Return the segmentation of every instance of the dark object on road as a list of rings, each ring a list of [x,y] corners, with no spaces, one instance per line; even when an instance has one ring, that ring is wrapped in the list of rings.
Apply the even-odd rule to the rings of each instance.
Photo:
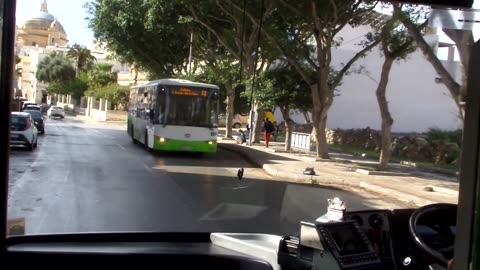
[[[244,169],[242,168],[240,168],[237,173],[238,179],[240,179],[241,180],[243,176],[244,172]]]
[[[316,175],[316,172],[315,172],[313,167],[308,167],[304,170],[303,174],[306,175]]]
[[[43,134],[45,133],[45,126],[43,116],[41,112],[33,110],[24,110],[24,112],[29,113],[32,117],[34,121],[35,126],[40,133]]]

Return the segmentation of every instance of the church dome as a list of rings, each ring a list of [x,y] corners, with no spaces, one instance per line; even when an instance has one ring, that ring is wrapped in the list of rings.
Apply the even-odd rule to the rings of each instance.
[[[48,8],[46,0],[44,0],[39,11],[31,17],[23,22],[21,28],[26,30],[30,29],[47,30],[55,30],[60,32],[65,33],[63,26],[57,21],[53,15],[48,12]]]
[[[31,19],[37,19],[53,21],[55,19],[53,15],[47,12],[43,11],[39,11],[39,12],[31,17]]]
[[[49,30],[52,31],[56,31],[60,32],[65,33],[65,31],[63,27],[60,22],[55,19],[50,25]]]
[[[60,22],[53,15],[48,12],[48,8],[46,0],[43,0],[40,10],[22,23],[18,29],[17,40],[18,43],[23,46],[36,46],[40,47],[55,46],[66,46],[68,42],[67,36],[64,28]]]

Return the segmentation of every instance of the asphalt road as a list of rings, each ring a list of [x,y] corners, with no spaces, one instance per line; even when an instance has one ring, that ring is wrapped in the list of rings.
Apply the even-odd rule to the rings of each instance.
[[[349,211],[376,208],[400,208],[407,207],[403,203],[358,190],[346,191],[309,185],[289,184],[273,179],[261,170],[252,166],[235,153],[220,149],[216,154],[207,154],[202,157],[186,154],[152,154],[145,151],[141,146],[132,144],[122,123],[95,123],[68,116],[64,119],[47,120],[46,134],[39,138],[38,148],[32,152],[20,149],[12,149],[10,157],[9,207],[8,218],[26,218],[26,234],[105,231],[151,231],[182,232],[198,231],[261,232],[280,234],[296,232],[300,220],[312,221],[325,212],[328,198],[339,197],[347,203]],[[236,179],[236,173],[239,167],[245,168],[244,180]]]

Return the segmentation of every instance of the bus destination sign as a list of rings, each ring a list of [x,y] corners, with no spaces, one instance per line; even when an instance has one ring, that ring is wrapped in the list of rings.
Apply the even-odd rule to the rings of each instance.
[[[192,89],[183,87],[182,88],[176,89],[171,91],[171,92],[173,95],[184,96],[196,96],[207,97],[209,91],[203,90]]]

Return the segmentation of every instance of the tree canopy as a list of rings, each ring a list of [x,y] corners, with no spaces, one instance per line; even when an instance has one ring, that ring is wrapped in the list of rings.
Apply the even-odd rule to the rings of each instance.
[[[38,63],[36,77],[38,80],[47,83],[53,83],[64,82],[72,80],[75,78],[75,71],[70,60],[60,54],[52,54],[44,58]]]
[[[188,15],[186,7],[177,1],[161,0],[96,0],[85,4],[88,16],[89,27],[93,30],[95,39],[99,42],[104,44],[111,51],[124,61],[138,64],[154,76],[163,77],[170,77],[183,68],[189,56],[190,22],[184,18]]]
[[[91,67],[96,60],[96,58],[92,55],[90,50],[83,46],[76,44],[74,44],[69,50],[66,55],[73,60],[76,64],[77,68],[77,72],[78,72],[91,68]]]

